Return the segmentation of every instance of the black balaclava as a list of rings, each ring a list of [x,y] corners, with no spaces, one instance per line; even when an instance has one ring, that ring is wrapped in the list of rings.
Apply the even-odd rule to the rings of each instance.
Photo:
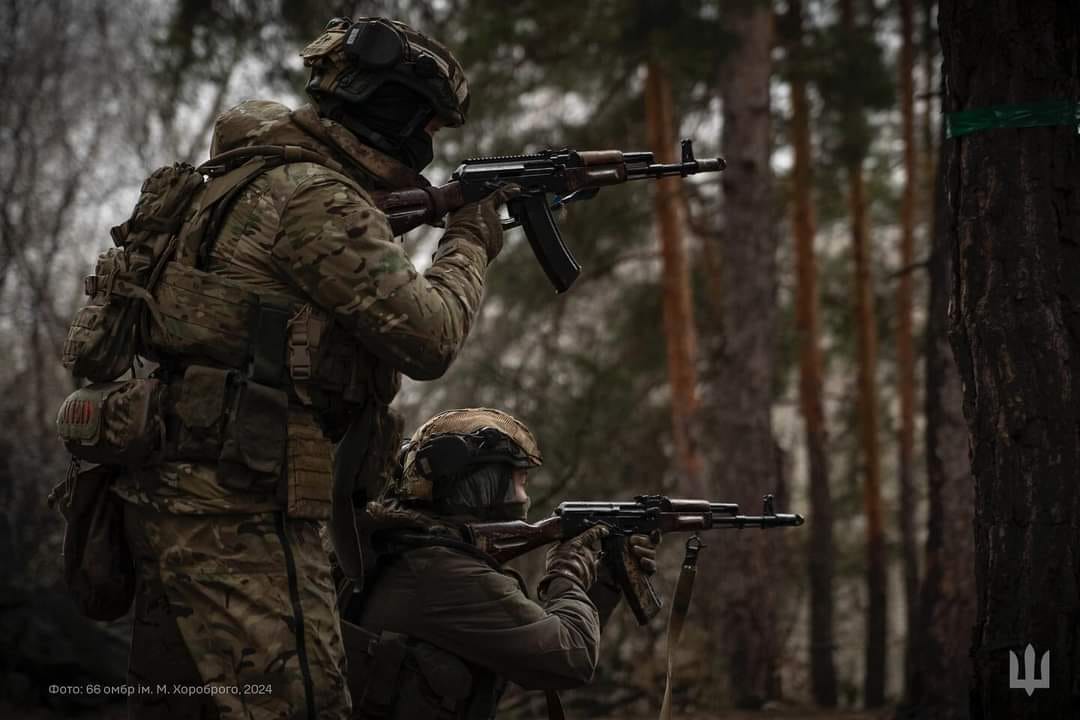
[[[361,103],[343,103],[330,117],[344,125],[366,142],[419,172],[431,162],[434,156],[432,136],[424,129],[428,122],[435,114],[428,100],[407,86],[394,82],[384,82]]]
[[[514,499],[513,466],[507,463],[489,463],[472,467],[457,478],[436,480],[434,488],[434,502],[437,512],[448,515],[467,515],[485,521],[526,520],[530,501],[521,502]]]

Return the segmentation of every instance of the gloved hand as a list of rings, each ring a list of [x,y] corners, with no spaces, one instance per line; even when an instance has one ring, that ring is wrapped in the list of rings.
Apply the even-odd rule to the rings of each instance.
[[[484,199],[464,206],[450,214],[447,223],[447,230],[440,245],[452,239],[464,240],[478,243],[485,250],[489,264],[503,248],[503,232],[500,219],[499,208],[509,200],[521,193],[521,187],[515,184],[505,184]]]
[[[540,596],[543,597],[549,584],[558,578],[565,578],[578,585],[584,590],[588,590],[596,579],[601,556],[601,540],[609,534],[609,529],[601,524],[589,529],[577,536],[552,547],[548,552],[547,557],[546,571],[538,586]]]
[[[628,542],[629,549],[631,554],[637,562],[643,573],[650,576],[656,573],[657,569],[656,556],[656,548],[660,541],[660,533],[656,532],[652,536],[641,534],[636,534],[629,537]]]

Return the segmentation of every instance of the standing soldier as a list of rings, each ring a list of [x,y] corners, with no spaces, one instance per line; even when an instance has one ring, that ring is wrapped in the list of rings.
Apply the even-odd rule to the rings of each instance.
[[[379,560],[376,573],[362,600],[344,611],[350,682],[358,718],[392,718],[396,720],[491,718],[507,680],[524,688],[548,691],[549,710],[559,703],[554,690],[583,686],[591,680],[597,661],[600,630],[622,596],[606,562],[600,563],[600,543],[608,528],[598,525],[551,548],[535,602],[526,595],[522,579],[464,540],[463,523],[525,519],[528,508],[527,472],[541,464],[541,454],[533,435],[520,421],[498,410],[479,408],[447,411],[429,420],[414,433],[404,452],[398,478],[383,501],[368,504],[370,538]],[[642,534],[630,537],[631,551],[646,575],[656,571],[654,542]]]
[[[114,485],[125,504],[126,535],[136,560],[138,584],[130,662],[131,683],[167,691],[133,696],[131,710],[136,717],[345,718],[351,713],[334,587],[318,528],[331,517],[332,495],[350,500],[357,471],[372,478],[397,446],[387,407],[400,386],[400,372],[424,381],[442,376],[466,338],[480,305],[486,268],[503,247],[498,208],[515,189],[505,188],[452,214],[430,269],[417,272],[369,193],[427,185],[419,173],[432,159],[432,136],[439,128],[463,125],[470,97],[462,68],[446,48],[397,21],[367,17],[354,22],[338,18],[301,54],[312,71],[307,89],[313,103],[294,111],[274,102],[246,101],[217,118],[211,154],[223,169],[229,194],[215,196],[213,180],[194,202],[179,233],[181,250],[154,287],[150,351],[164,389],[164,450],[151,465],[129,469]],[[261,168],[246,162],[268,149],[274,145],[285,162]],[[181,268],[187,229],[200,226],[203,239]],[[233,366],[223,357],[238,343],[247,362]],[[333,443],[344,438],[343,452],[333,455]]]

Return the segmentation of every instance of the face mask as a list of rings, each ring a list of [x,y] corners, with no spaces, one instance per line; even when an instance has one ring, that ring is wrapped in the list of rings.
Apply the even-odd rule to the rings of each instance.
[[[415,171],[419,172],[432,162],[434,156],[432,136],[422,129],[405,139],[398,148],[395,157]]]
[[[350,124],[361,137],[374,143],[377,148],[419,172],[433,160],[433,137],[423,129],[435,114],[428,102],[424,97],[407,87],[398,83],[388,82],[380,86],[362,103],[347,108]]]

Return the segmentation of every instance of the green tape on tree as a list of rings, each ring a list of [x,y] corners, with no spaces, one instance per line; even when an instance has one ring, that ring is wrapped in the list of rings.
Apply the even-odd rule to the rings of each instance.
[[[1060,126],[1074,126],[1080,131],[1080,103],[1068,100],[1059,100],[1021,105],[1003,105],[958,112],[948,113],[946,117],[946,138],[951,139],[979,131],[1000,128],[1014,128]]]

